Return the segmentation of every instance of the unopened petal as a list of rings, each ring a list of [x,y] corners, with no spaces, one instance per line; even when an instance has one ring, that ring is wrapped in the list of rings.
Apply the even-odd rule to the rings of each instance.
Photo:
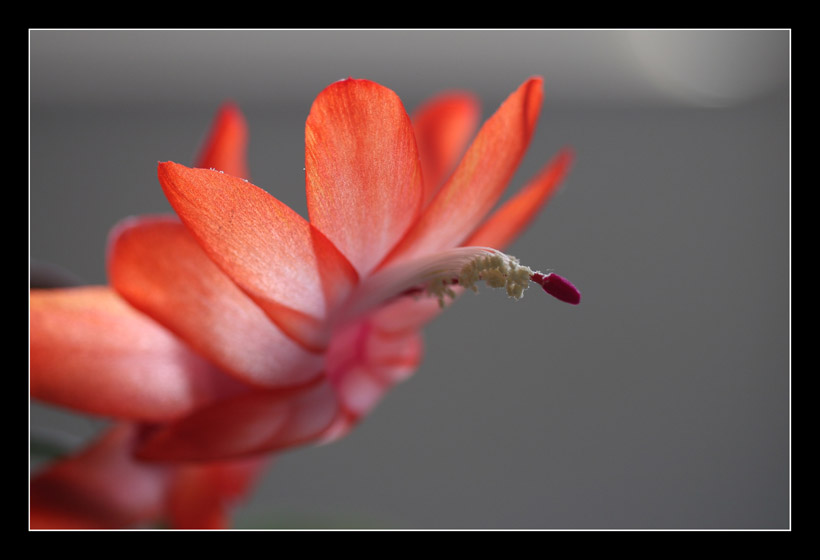
[[[165,421],[179,417],[209,402],[238,390],[237,384],[188,348],[171,333],[127,304],[109,288],[100,287],[54,290],[33,290],[30,294],[30,391],[33,398],[89,413],[134,420]]]
[[[375,267],[413,223],[419,211],[422,197],[422,179],[420,163],[411,122],[399,98],[393,91],[371,81],[348,79],[332,84],[320,93],[313,105],[306,126],[306,182],[307,202],[311,223],[318,227],[347,257],[362,276]]]
[[[113,233],[109,248],[109,275],[112,286],[132,304],[174,332],[201,354],[242,381],[256,385],[270,387],[302,384],[316,377],[322,369],[322,357],[306,350],[283,333],[246,294],[239,289],[207,256],[186,228],[175,217],[141,217],[128,220],[119,225]]]

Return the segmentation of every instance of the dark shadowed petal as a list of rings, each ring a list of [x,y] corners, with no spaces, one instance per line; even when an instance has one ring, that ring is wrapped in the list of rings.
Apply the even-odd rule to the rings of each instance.
[[[135,461],[132,454],[136,438],[136,425],[120,424],[107,431],[100,439],[78,454],[56,462],[32,477],[30,488],[30,528],[35,529],[107,529],[126,528],[136,524],[156,521],[165,507],[165,496],[171,480],[171,470],[163,466]]]
[[[230,507],[246,495],[263,470],[269,462],[266,458],[251,458],[229,461],[219,461],[183,464],[175,468],[174,476],[169,489],[168,504],[169,524],[176,529],[225,529],[230,527]]]
[[[326,381],[299,388],[279,390],[262,390],[243,395],[202,408],[184,419],[163,426],[147,437],[137,454],[146,460],[175,461],[217,460],[243,457],[287,448],[312,441],[327,428],[336,416],[338,406],[335,394]]]

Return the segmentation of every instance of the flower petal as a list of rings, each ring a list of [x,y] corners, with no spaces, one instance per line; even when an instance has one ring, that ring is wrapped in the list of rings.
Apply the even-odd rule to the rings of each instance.
[[[464,244],[468,246],[488,246],[502,249],[514,241],[518,236],[529,224],[542,207],[558,189],[567,173],[572,161],[572,154],[570,150],[565,149],[546,165],[532,181],[491,215],[467,240]]]
[[[230,527],[229,507],[248,492],[248,488],[269,462],[261,457],[240,460],[187,464],[176,467],[168,498],[168,510],[170,525],[176,529],[225,529]]]
[[[333,84],[322,91],[314,102],[306,124],[306,182],[307,202],[310,219],[347,257],[361,275],[368,273],[396,243],[414,221],[420,208],[422,193],[422,176],[412,125],[401,102],[393,91],[370,81],[347,79]]]
[[[104,287],[87,287],[59,290],[34,290],[30,292],[30,389],[32,397],[55,404],[95,414],[135,420],[164,421],[178,417],[229,392],[236,392],[235,383],[186,347],[170,333],[128,305],[111,290]]]
[[[185,340],[193,349],[242,381],[268,387],[302,384],[318,376],[323,366],[322,356],[307,351],[281,332],[253,301],[232,282],[208,257],[189,232],[175,217],[141,217],[125,221],[114,230],[109,247],[109,275],[112,286],[130,303]]]
[[[448,173],[452,171],[476,129],[480,115],[480,106],[478,100],[470,93],[453,91],[438,95],[427,102],[416,111],[413,117],[413,126],[423,168],[424,184],[423,204],[427,204],[438,190]]]
[[[394,262],[457,246],[463,242],[492,208],[502,193],[524,154],[534,131],[543,95],[541,78],[531,78],[510,95],[496,112],[483,126],[453,174],[437,194],[412,228],[381,266],[385,266]]]
[[[257,391],[226,400],[201,409],[179,421],[162,426],[154,433],[149,435],[138,451],[140,457],[147,460],[172,461],[218,460],[235,458],[287,448],[307,443],[318,437],[332,423],[338,408],[335,394],[326,381],[299,388]]]
[[[215,169],[237,177],[248,178],[247,157],[247,124],[237,106],[232,103],[226,103],[220,109],[208,137],[202,147],[196,161],[195,167]]]
[[[379,324],[381,329],[387,332],[402,333],[419,331],[427,324],[440,315],[443,310],[437,298],[432,296],[421,297],[413,296],[404,296],[397,299],[376,309],[370,316],[371,320]],[[454,292],[459,293],[458,288],[454,286]]]
[[[323,436],[323,442],[335,440],[345,434],[365,415],[371,411],[391,387],[410,376],[417,368],[421,361],[423,346],[421,335],[416,331],[397,332],[383,328],[378,319],[369,316],[360,322],[348,325],[336,335],[328,352],[328,376],[338,393],[340,404],[339,412],[333,424]]]
[[[170,482],[171,471],[163,466],[135,461],[132,457],[133,446],[136,440],[136,425],[120,424],[107,431],[100,439],[78,454],[56,462],[32,478],[30,488],[30,525],[32,529],[104,529],[125,528],[157,519],[165,506],[165,495]]]
[[[159,164],[159,179],[171,204],[210,258],[241,288],[247,293],[286,334],[309,349],[321,349],[326,343],[323,321],[329,310],[349,292],[358,280],[352,267],[327,238],[291,209],[261,189],[243,180],[211,170],[193,169],[169,162]]]

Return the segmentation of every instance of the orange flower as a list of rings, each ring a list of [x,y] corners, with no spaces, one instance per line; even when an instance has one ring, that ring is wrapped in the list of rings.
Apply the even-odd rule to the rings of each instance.
[[[411,123],[396,93],[370,81],[348,79],[330,85],[315,100],[306,124],[306,180],[309,221],[244,179],[244,134],[238,112],[225,112],[213,153],[229,154],[206,169],[160,163],[159,181],[181,221],[174,217],[140,217],[123,222],[112,235],[109,251],[110,288],[98,288],[32,293],[31,395],[79,410],[153,425],[134,442],[138,458],[153,461],[219,461],[253,456],[309,442],[326,441],[342,435],[374,406],[385,390],[414,371],[422,357],[420,330],[457,293],[481,280],[518,298],[531,280],[561,300],[578,303],[579,292],[559,276],[534,272],[498,250],[514,240],[558,186],[569,165],[569,152],[562,153],[516,196],[491,213],[522,157],[533,134],[542,99],[541,79],[533,77],[518,88],[483,126],[459,163],[455,165],[476,123],[478,111],[472,96],[452,93],[429,102]]]

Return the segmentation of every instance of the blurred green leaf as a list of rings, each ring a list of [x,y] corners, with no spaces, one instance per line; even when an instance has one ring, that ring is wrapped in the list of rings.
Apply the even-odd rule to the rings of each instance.
[[[72,449],[65,444],[57,441],[52,438],[32,435],[30,439],[30,456],[32,460],[52,460],[61,457],[70,453]]]

